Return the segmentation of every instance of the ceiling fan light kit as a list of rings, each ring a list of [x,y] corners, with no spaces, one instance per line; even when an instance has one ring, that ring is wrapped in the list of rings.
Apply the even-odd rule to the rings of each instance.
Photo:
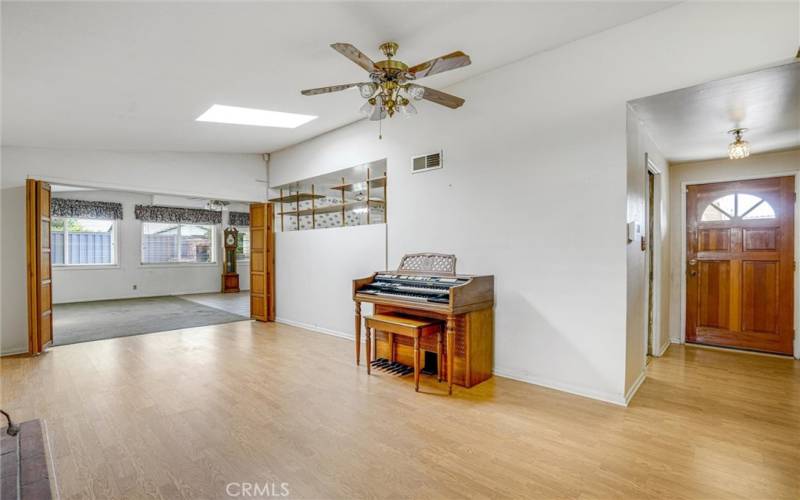
[[[394,58],[399,47],[396,42],[387,42],[380,45],[379,50],[386,56],[385,60],[374,62],[356,47],[347,43],[334,43],[331,47],[364,69],[369,72],[370,81],[304,90],[300,92],[306,96],[335,92],[357,86],[362,98],[367,99],[359,111],[371,120],[378,121],[387,117],[392,117],[398,112],[404,116],[417,115],[417,109],[410,101],[427,100],[454,109],[460,107],[465,101],[461,98],[413,83],[417,79],[469,65],[472,60],[460,50],[410,67],[403,62]]]

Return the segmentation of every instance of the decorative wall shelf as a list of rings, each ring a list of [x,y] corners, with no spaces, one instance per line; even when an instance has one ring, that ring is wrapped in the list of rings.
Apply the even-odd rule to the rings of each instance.
[[[320,194],[304,193],[294,193],[296,194],[284,195],[269,199],[268,202],[281,203],[295,203],[303,201],[308,201],[314,199],[320,199],[326,197]]]
[[[371,189],[382,188],[386,186],[386,176],[381,176],[383,177],[378,177],[359,182],[344,184],[337,185],[331,187],[331,189],[340,190],[350,191],[359,190],[365,190],[368,185]]]
[[[345,211],[360,208],[366,208],[368,204],[373,205],[383,205],[385,200],[377,199],[376,199],[358,201],[357,200],[349,201],[343,204],[325,205],[327,206],[310,209],[294,210],[279,213],[278,215],[295,216],[308,216],[340,212],[344,209]]]
[[[336,172],[277,187],[278,195],[268,200],[281,206],[276,215],[281,231],[358,225],[385,222],[386,218],[386,193],[387,189],[386,160],[380,160]],[[326,217],[319,218],[320,214]]]

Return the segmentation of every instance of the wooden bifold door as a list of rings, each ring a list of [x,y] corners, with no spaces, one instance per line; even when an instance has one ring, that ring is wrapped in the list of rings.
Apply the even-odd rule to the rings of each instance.
[[[250,268],[250,300],[251,318],[261,321],[275,321],[275,302],[274,273],[275,262],[273,221],[274,217],[272,204],[266,203],[255,203],[250,205],[250,227],[251,245]]]
[[[29,179],[26,183],[26,234],[28,313],[29,353],[34,354],[41,353],[52,341],[52,302],[50,216],[51,191],[50,185],[45,182]]]
[[[791,355],[794,336],[794,227],[795,181],[793,176],[687,186],[686,342],[729,347]]]

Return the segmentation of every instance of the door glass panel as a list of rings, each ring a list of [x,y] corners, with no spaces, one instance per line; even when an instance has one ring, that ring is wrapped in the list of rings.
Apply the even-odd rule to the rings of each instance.
[[[727,195],[717,199],[712,204],[723,211],[731,218],[736,212],[735,207],[735,195],[731,194],[732,195]]]
[[[761,198],[750,194],[742,193],[738,193],[738,200],[737,211],[736,215],[740,217],[747,213],[747,212],[762,200]]]
[[[712,204],[709,204],[706,208],[701,217],[701,221],[708,222],[721,221],[730,220],[730,218],[719,209]]]
[[[774,210],[768,202],[764,201],[759,204],[751,211],[742,218],[746,220],[759,219],[772,219],[776,218],[776,214]]]
[[[770,204],[765,200],[755,195],[744,193],[731,194],[718,198],[706,207],[701,217],[701,221],[706,222],[723,221],[730,220],[734,218],[747,220],[758,219],[767,219],[776,218],[776,213]]]

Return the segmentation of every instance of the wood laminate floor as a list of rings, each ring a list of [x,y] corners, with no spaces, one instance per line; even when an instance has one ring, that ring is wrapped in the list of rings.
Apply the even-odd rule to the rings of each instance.
[[[648,365],[648,377],[628,409],[498,377],[472,389],[458,388],[447,398],[444,385],[423,376],[422,393],[414,393],[411,381],[377,373],[368,378],[365,369],[354,367],[352,342],[283,325],[242,322],[58,347],[37,358],[2,358],[2,405],[20,421],[41,417],[46,422],[61,498],[223,498],[241,491],[236,484],[226,492],[227,483],[286,484],[292,498],[466,498],[781,498],[800,499],[800,363],[794,360],[676,346]]]

